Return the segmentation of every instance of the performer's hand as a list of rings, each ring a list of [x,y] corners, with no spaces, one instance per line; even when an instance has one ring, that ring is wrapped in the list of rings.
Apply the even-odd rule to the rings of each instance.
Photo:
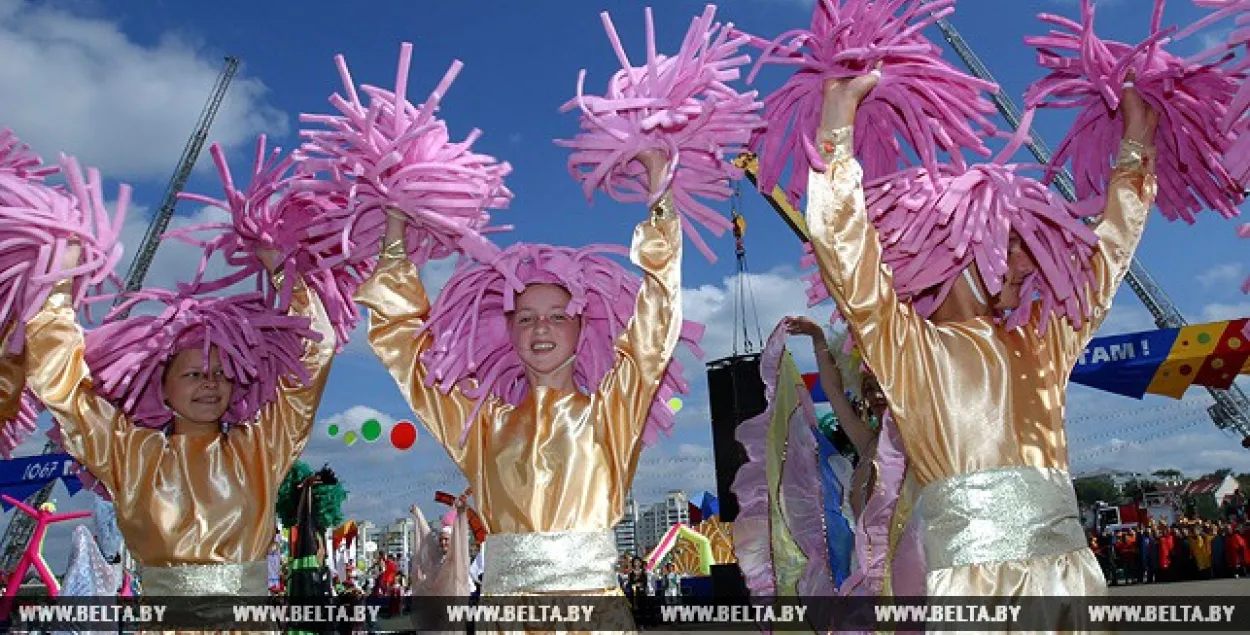
[[[658,189],[663,181],[668,169],[669,157],[665,152],[657,149],[652,149],[640,153],[636,158],[647,170],[649,181],[649,187],[652,194],[658,193]]]
[[[79,266],[81,259],[81,245],[75,240],[70,240],[64,253],[62,259],[62,266],[67,269]]]
[[[808,336],[814,339],[819,338],[823,339],[825,334],[822,328],[816,322],[805,316],[796,316],[787,318],[787,334],[796,336],[803,335]]]
[[[1123,115],[1125,124],[1124,139],[1133,141],[1148,147],[1152,147],[1158,120],[1158,113],[1147,104],[1133,85],[1135,74],[1130,70],[1121,98],[1120,110]]]
[[[405,238],[408,221],[405,213],[397,208],[391,207],[386,208],[387,220],[386,229],[383,241],[383,245],[389,245],[401,241]]]
[[[256,250],[256,254],[266,268],[269,273],[274,273],[281,263],[281,255],[279,251],[271,247],[263,247]]]
[[[881,75],[881,63],[872,72],[850,79],[832,79],[824,81],[824,103],[822,111],[822,128],[828,130],[840,128],[853,125],[858,106],[877,84]]]

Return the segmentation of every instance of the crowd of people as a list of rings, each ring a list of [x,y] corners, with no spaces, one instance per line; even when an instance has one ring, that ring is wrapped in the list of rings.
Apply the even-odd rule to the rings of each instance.
[[[1244,577],[1250,573],[1250,522],[1245,521],[1244,507],[1236,508],[1239,513],[1221,515],[1221,519],[1213,521],[1184,516],[1171,525],[1158,521],[1137,527],[1105,531],[1100,535],[1090,530],[1090,546],[1096,555],[1109,584],[1144,584]],[[1225,506],[1226,512],[1235,508]]]

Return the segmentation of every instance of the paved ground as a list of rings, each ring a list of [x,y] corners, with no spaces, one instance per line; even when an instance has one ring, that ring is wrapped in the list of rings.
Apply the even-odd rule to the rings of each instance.
[[[1226,579],[1211,581],[1143,585],[1117,586],[1111,588],[1111,596],[1116,597],[1132,597],[1136,596],[1159,597],[1250,597],[1250,579]],[[402,633],[411,628],[408,616],[384,621],[377,632],[382,633]],[[666,630],[658,631],[677,635],[695,633],[701,635],[716,632],[714,628],[709,627],[705,629],[691,630]],[[1171,633],[1186,635],[1194,631],[1180,630],[1176,631],[1148,631],[1156,635]],[[1132,633],[1140,631],[1119,631],[1123,634]]]

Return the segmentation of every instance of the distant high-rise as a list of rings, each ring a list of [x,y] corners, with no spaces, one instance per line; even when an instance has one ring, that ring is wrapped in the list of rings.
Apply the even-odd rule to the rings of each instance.
[[[690,520],[689,515],[688,500],[684,492],[677,490],[672,490],[666,496],[664,501],[653,504],[645,511],[641,515],[636,533],[636,541],[643,554],[648,553],[657,546],[664,535],[673,525],[680,523],[688,524]]]
[[[616,546],[619,554],[627,554],[640,555],[637,546],[636,531],[638,520],[638,507],[633,497],[632,488],[627,494],[624,511],[621,521],[614,527]]]

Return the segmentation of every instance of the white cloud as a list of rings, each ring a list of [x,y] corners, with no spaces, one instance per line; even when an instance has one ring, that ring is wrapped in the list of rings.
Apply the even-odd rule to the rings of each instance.
[[[1238,319],[1250,316],[1250,301],[1237,303],[1228,304],[1222,303],[1214,303],[1206,305],[1202,308],[1202,314],[1205,320],[1210,321],[1220,321],[1225,320]]]
[[[740,310],[735,300],[737,292],[737,275],[726,276],[719,285],[704,285],[683,290],[683,308],[686,319],[703,323],[706,329],[702,346],[709,361],[732,354],[736,341],[738,353],[746,352],[746,337],[750,339],[756,353],[762,349],[764,341],[782,318],[794,315],[810,315],[819,322],[827,322],[832,310],[832,303],[808,309],[806,299],[806,283],[794,268],[783,266],[762,274],[745,273],[745,286],[750,290],[746,298],[746,335],[740,322],[735,323],[735,312]]]
[[[121,178],[166,177],[175,164],[207,100],[220,70],[220,57],[192,47],[184,39],[167,34],[152,46],[132,41],[115,21],[75,15],[60,8],[17,0],[0,0],[0,81],[11,98],[0,101],[0,120],[52,163],[61,151],[75,155],[84,164],[98,167],[107,175]],[[235,75],[207,139],[229,148],[252,142],[257,133],[286,134],[287,116],[266,103],[266,88],[259,80]]]
[[[1208,289],[1217,286],[1239,287],[1245,276],[1245,269],[1244,264],[1239,262],[1216,265],[1195,277],[1203,287]]]

